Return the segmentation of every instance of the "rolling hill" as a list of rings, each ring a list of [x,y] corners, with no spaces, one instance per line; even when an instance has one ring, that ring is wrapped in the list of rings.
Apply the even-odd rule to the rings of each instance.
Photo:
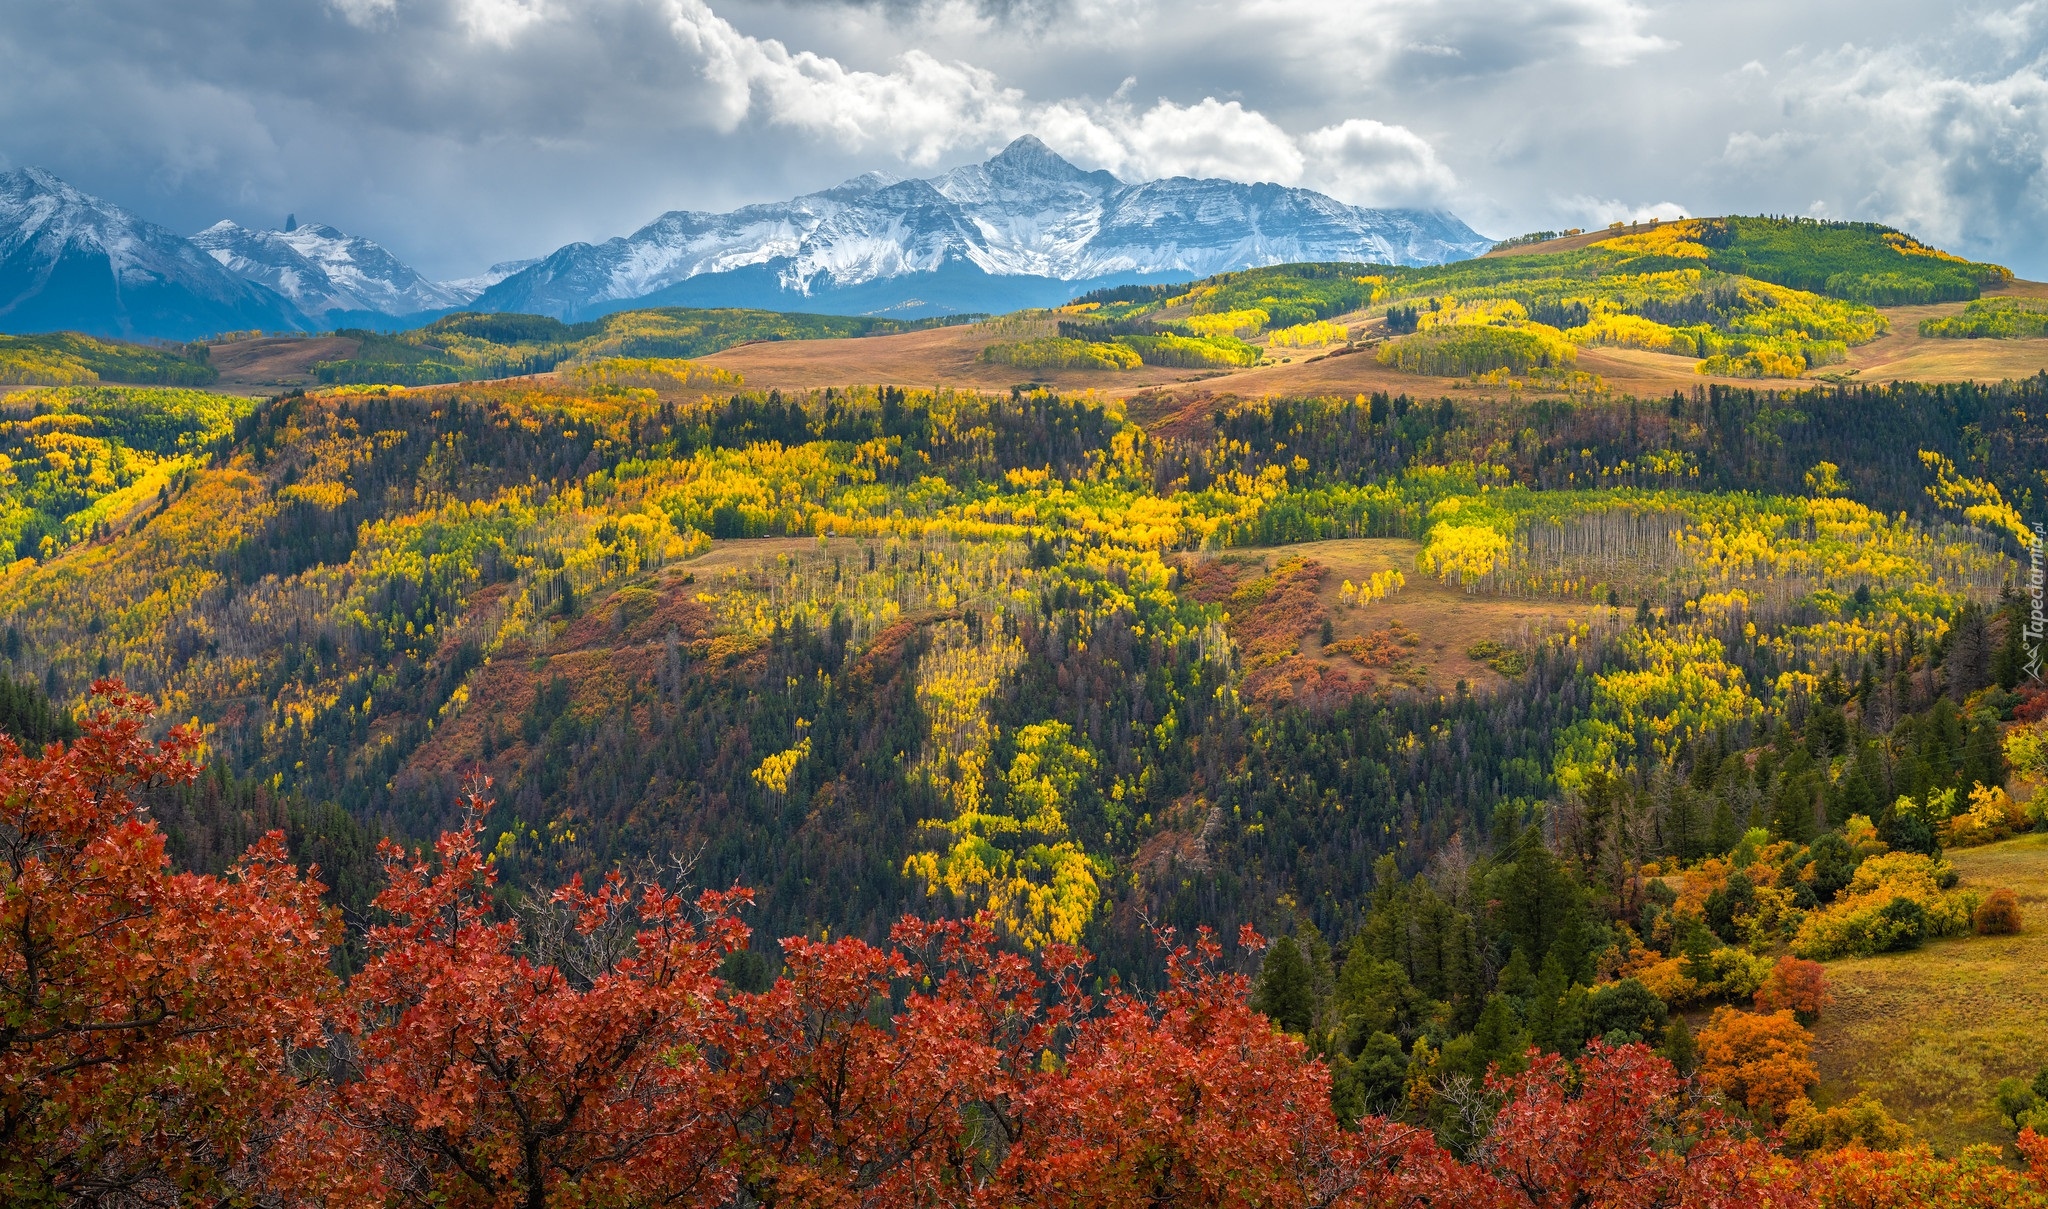
[[[1508,253],[1439,267],[1281,266],[1221,275],[1181,288],[1103,292],[1104,300],[967,328],[852,344],[823,343],[734,349],[713,359],[763,385],[813,386],[848,380],[927,384],[941,368],[945,379],[994,389],[1024,380],[1185,401],[1198,396],[1451,389],[1467,396],[1502,396],[1538,391],[1646,396],[1773,377],[1873,382],[2025,378],[2048,367],[2048,339],[1949,339],[1922,331],[1928,321],[1965,313],[1980,294],[2020,307],[2048,306],[2048,286],[2012,280],[2001,268],[1955,261],[1886,228],[1733,218],[1618,230],[1513,248]],[[1129,342],[1140,331],[1223,336],[1260,350],[1248,366],[1217,355],[1209,364],[1074,368],[1031,353],[1035,341]],[[1772,265],[1774,244],[1812,237],[1814,274]],[[1410,310],[1415,331],[1404,335],[1389,324]],[[1020,355],[991,360],[990,345],[1017,348]]]
[[[116,674],[204,729],[208,775],[149,799],[181,868],[219,870],[274,826],[358,926],[380,877],[373,841],[432,837],[477,772],[495,780],[485,835],[507,912],[571,875],[683,863],[697,884],[753,886],[759,945],[727,972],[772,973],[776,935],[880,939],[902,914],[984,915],[1012,949],[1084,942],[1108,976],[1151,988],[1167,977],[1150,929],[1255,925],[1275,937],[1255,1002],[1325,1061],[1338,1112],[1387,1111],[1456,1142],[1460,1088],[1529,1045],[1567,1055],[1633,1038],[1676,1050],[1671,1016],[1750,1008],[1780,956],[1820,952],[1837,1000],[1815,1023],[1818,1113],[1865,1093],[1937,1145],[2004,1141],[1984,1084],[2033,1062],[2026,963],[2039,946],[2043,816],[1994,795],[2048,763],[2048,695],[2024,677],[2023,533],[2048,471],[2048,374],[1972,372],[2038,357],[2048,339],[2004,335],[2036,288],[1877,227],[1739,219],[1686,221],[1450,265],[1289,264],[1105,291],[1066,306],[959,323],[689,308],[623,311],[572,324],[547,316],[461,312],[416,330],[167,350],[56,338],[0,343],[0,359],[79,375],[0,394],[0,706],[79,703],[94,678]],[[1874,382],[1889,340],[1905,359],[1950,356],[1948,381]],[[299,378],[261,400],[195,388],[200,371]],[[2018,935],[1969,937],[1992,889],[2021,892]],[[1950,842],[1979,824],[2030,834],[1979,848]],[[1785,1109],[1742,1103],[1759,1127]]]

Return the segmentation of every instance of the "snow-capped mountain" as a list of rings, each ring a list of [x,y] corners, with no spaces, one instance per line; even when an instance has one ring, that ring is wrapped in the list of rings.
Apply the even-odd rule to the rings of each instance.
[[[539,258],[526,258],[493,264],[483,273],[464,278],[452,279],[438,283],[442,288],[454,293],[465,303],[473,300],[486,289],[527,268],[540,262]]]
[[[1101,283],[1191,278],[1233,269],[1299,261],[1357,261],[1400,264],[1440,263],[1484,253],[1491,243],[1448,212],[1362,209],[1305,189],[1180,177],[1134,184],[1076,167],[1028,135],[985,162],[958,168],[929,180],[901,180],[874,172],[821,192],[721,214],[674,210],[629,236],[595,244],[574,243],[483,292],[473,303],[478,309],[531,312],[576,319],[636,305],[695,303],[836,311],[913,310],[991,310],[1060,301]]]
[[[1061,302],[1097,286],[1136,281],[1183,281],[1231,269],[1298,261],[1439,263],[1484,252],[1490,243],[1448,212],[1358,209],[1309,190],[1182,177],[1131,184],[1103,171],[1083,171],[1027,135],[988,160],[923,180],[870,173],[817,193],[723,213],[671,211],[628,237],[565,246],[543,260],[503,262],[476,277],[430,282],[375,242],[318,224],[265,231],[223,221],[187,240],[33,168],[0,174],[0,331],[70,329],[111,335],[189,339],[226,330],[409,326],[457,308],[547,314],[574,320],[641,305],[740,306],[847,313],[999,311]]]
[[[0,330],[23,333],[64,329],[109,336],[189,340],[228,330],[296,330],[309,323],[292,303],[271,290],[231,273],[190,241],[108,202],[78,190],[42,169],[24,168],[0,174]]]
[[[306,314],[320,318],[366,312],[386,316],[403,316],[454,308],[473,299],[484,286],[468,292],[451,284],[430,282],[377,243],[321,224],[293,225],[284,230],[252,230],[225,219],[190,238],[232,273],[262,284],[291,300]]]

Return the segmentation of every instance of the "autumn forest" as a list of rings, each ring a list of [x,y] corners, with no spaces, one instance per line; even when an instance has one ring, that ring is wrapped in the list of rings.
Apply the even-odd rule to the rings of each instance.
[[[1667,223],[1556,251],[1541,237],[1439,268],[1307,264],[1101,292],[1059,309],[944,324],[668,308],[587,322],[462,314],[401,334],[337,333],[297,386],[233,392],[215,367],[234,349],[29,336],[0,350],[0,1201],[24,1205],[502,1205],[2047,1206],[2048,719],[2033,522],[2048,502],[2048,375],[1862,380],[1839,367],[1885,333],[1966,350],[2040,340],[2040,306],[2005,273],[1873,225],[1734,218]],[[920,385],[861,376],[873,349],[964,343]],[[1581,351],[1605,348],[1684,374],[1682,388],[1638,393],[1607,383]],[[745,360],[812,348],[848,367],[828,386]],[[1279,369],[1360,375],[1355,389],[1247,387]]]

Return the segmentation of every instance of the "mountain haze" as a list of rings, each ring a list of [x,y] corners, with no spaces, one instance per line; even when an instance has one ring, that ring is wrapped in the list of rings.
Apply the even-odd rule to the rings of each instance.
[[[828,312],[990,310],[1060,302],[1097,285],[1146,280],[1183,280],[1227,270],[1299,261],[1435,264],[1477,255],[1491,244],[1448,212],[1354,208],[1311,190],[1179,177],[1130,185],[1105,171],[1083,171],[1026,135],[989,160],[924,180],[869,173],[818,193],[723,213],[671,211],[627,237],[569,245],[482,293],[478,309],[543,313],[573,320],[637,305],[738,305]]]

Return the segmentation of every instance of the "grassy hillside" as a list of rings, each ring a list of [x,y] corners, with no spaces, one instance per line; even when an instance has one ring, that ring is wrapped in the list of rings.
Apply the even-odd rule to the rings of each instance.
[[[1917,658],[1967,602],[1995,596],[2012,567],[1994,498],[2030,509],[2032,475],[2048,465],[2042,389],[1733,394],[1610,409],[1534,401],[1501,408],[1393,397],[1248,401],[1144,431],[1098,398],[854,388],[774,395],[703,382],[683,362],[607,358],[547,380],[410,389],[351,387],[259,405],[157,392],[48,393],[21,440],[58,428],[130,460],[56,505],[33,493],[57,482],[21,456],[22,510],[46,529],[0,581],[13,670],[69,700],[109,670],[204,722],[226,768],[275,792],[338,804],[355,825],[422,834],[440,822],[462,769],[489,767],[505,787],[506,868],[561,871],[701,843],[717,879],[756,882],[777,928],[875,929],[936,883],[966,902],[991,891],[910,859],[974,843],[989,805],[950,768],[1013,768],[1024,730],[1058,721],[1076,768],[1059,840],[1003,884],[1073,936],[1111,928],[1140,903],[1191,923],[1257,917],[1291,884],[1340,924],[1370,887],[1358,852],[1429,851],[1510,801],[1530,810],[1590,770],[1672,758],[1704,733],[1754,731],[1827,667],[1852,680],[1867,660]],[[1601,669],[1680,655],[1723,689],[1603,701]],[[1231,854],[1229,878],[1182,888],[1164,872],[1131,880],[1159,845],[1182,849]],[[1331,725],[1358,747],[1332,764],[1312,752]],[[792,873],[777,838],[793,827],[813,839]],[[1699,628],[1673,646],[1655,617]],[[153,416],[108,425],[115,400]],[[1200,821],[1213,805],[1234,822],[1213,833]],[[1399,570],[1406,585],[1358,591]]]
[[[1109,974],[1156,987],[1165,974],[1148,925],[1282,934],[1261,977],[1260,1006],[1330,1061],[1338,1111],[1388,1110],[1457,1140],[1459,1088],[1532,1045],[1572,1056],[1596,1039],[1662,1041],[1672,1011],[1748,1006],[1783,952],[1839,952],[1968,930],[1975,883],[1944,889],[1928,849],[1975,787],[2005,780],[2005,735],[2048,707],[2021,689],[2020,535],[2048,469],[2048,377],[1986,385],[1504,398],[1353,391],[1164,403],[1142,425],[1101,393],[845,385],[765,390],[675,353],[770,328],[668,312],[576,329],[513,317],[466,318],[440,330],[441,357],[563,356],[550,375],[423,386],[345,384],[254,403],[175,388],[46,387],[9,395],[0,501],[0,675],[71,709],[96,677],[118,675],[203,729],[211,770],[198,785],[150,797],[181,866],[218,869],[275,826],[363,923],[381,834],[418,842],[450,823],[461,784],[480,770],[497,786],[485,831],[506,909],[572,875],[685,861],[699,884],[753,886],[758,934],[881,938],[901,915],[985,912],[1010,947],[1086,943]],[[2006,1070],[2027,1042],[1989,1004],[1885,1058],[1864,1052],[1911,995],[1859,1016],[1859,959],[1836,957],[1846,1043],[1822,1039],[1835,1090],[1867,1082],[1939,1138],[1981,1136],[1968,1085]],[[1231,342],[1278,311],[1291,331],[1320,323],[1309,297],[1356,279],[1323,268],[1285,278],[1304,312],[1132,296],[1038,323],[1129,324],[1104,340]],[[2031,950],[1946,942],[2001,997]],[[1854,880],[1899,873],[1902,907]],[[1982,1052],[1962,1065],[1950,1034]]]
[[[28,336],[0,335],[0,387],[27,385],[62,386],[95,384],[100,382],[189,386],[204,386],[218,376],[209,365],[206,345],[144,345],[67,333]]]
[[[1948,852],[1966,887],[2014,889],[2021,901],[2026,926],[2020,935],[1939,940],[1915,951],[1833,961],[1827,967],[1836,1002],[1816,1029],[1825,1092],[1840,1097],[1868,1091],[1924,1137],[1951,1153],[1972,1142],[2008,1143],[2011,1135],[1999,1123],[1988,1090],[2005,1076],[2033,1077],[2048,1061],[2048,903],[2048,834],[2034,834],[1991,845]]]
[[[621,312],[583,323],[569,324],[544,316],[465,313],[447,316],[421,328],[397,334],[352,330],[336,333],[361,343],[349,359],[316,363],[312,370],[318,381],[331,384],[364,383],[415,385],[480,380],[543,372],[576,358],[695,358],[746,342],[863,336],[911,331],[943,322],[812,315],[733,309],[664,308]]]
[[[1700,372],[1737,377],[1792,377],[1845,360],[1850,349],[1874,340],[1890,328],[1879,307],[1967,300],[2012,279],[2003,267],[1963,261],[1881,225],[1753,218],[1677,221],[1633,230],[1582,246],[1417,268],[1353,265],[1294,265],[1226,274],[1197,283],[1178,294],[1125,292],[1080,300],[1081,315],[1060,335],[1086,339],[1091,325],[1108,338],[1137,326],[1204,336],[1220,324],[1235,336],[1264,339],[1272,347],[1341,342],[1352,333],[1318,327],[1340,316],[1383,319],[1380,360],[1413,373],[1457,377],[1503,371],[1517,375],[1569,372],[1583,347],[1634,348],[1696,359]]]

